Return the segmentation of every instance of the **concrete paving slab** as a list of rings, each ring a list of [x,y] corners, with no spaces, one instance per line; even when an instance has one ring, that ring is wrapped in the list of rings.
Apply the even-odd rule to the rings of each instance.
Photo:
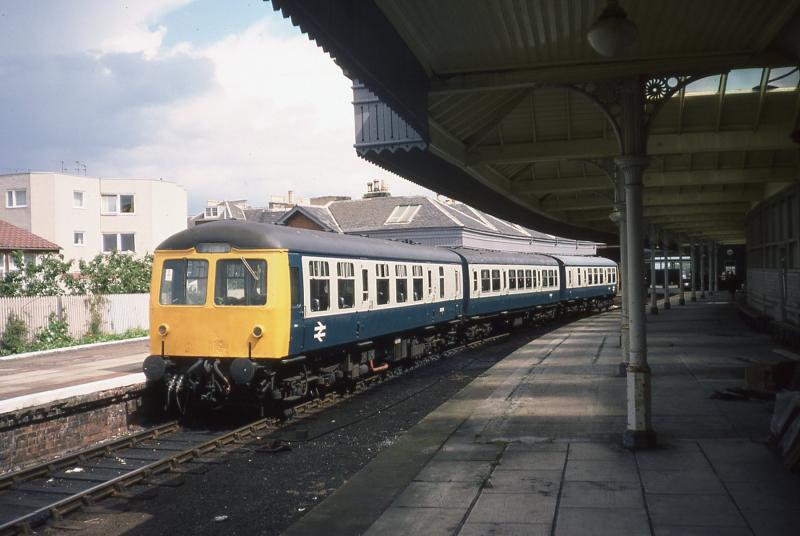
[[[504,494],[484,494],[480,495],[467,520],[468,523],[513,523],[546,524],[552,523],[556,508],[556,496],[544,497],[540,494],[526,494],[522,493]]]
[[[469,507],[480,491],[480,485],[467,482],[411,482],[394,502],[393,507],[446,508],[458,508],[466,512]]]
[[[545,497],[555,497],[558,492],[563,471],[557,470],[538,470],[534,471],[520,470],[503,470],[498,467],[491,475],[483,493],[519,493],[538,494]]]
[[[425,467],[414,479],[415,481],[436,482],[459,482],[482,483],[489,475],[492,469],[492,463],[480,461],[430,461]]]
[[[565,481],[623,482],[639,482],[635,461],[632,457],[628,459],[614,460],[568,460],[565,476]]]
[[[746,527],[746,523],[729,497],[725,495],[695,495],[655,494],[647,493],[646,498],[653,526],[687,525],[692,526],[737,527]]]
[[[506,523],[466,523],[458,534],[458,536],[550,536],[551,532],[551,524],[528,524]]]
[[[560,507],[556,523],[555,536],[650,536],[651,533],[646,513],[643,508],[612,508],[608,509],[598,508],[582,508]]]
[[[565,482],[561,492],[560,507],[591,508],[645,508],[640,484],[637,482],[633,483],[621,482]]]
[[[505,470],[517,469],[520,470],[562,470],[566,460],[566,452],[545,452],[534,450],[527,451],[521,450],[513,450],[504,453],[497,468]]]
[[[468,443],[461,441],[447,441],[437,453],[433,459],[435,461],[482,461],[493,462],[498,460],[504,449],[504,445],[500,444],[476,444],[473,442]]]
[[[400,533],[410,535],[414,534],[430,536],[449,536],[456,533],[461,522],[464,512],[458,509],[436,508],[410,508],[390,507],[383,514],[364,534],[368,536],[396,536]]]
[[[679,494],[683,495],[692,494],[726,494],[725,488],[710,467],[685,471],[669,471],[641,470],[641,477],[646,492],[658,494]]]
[[[666,526],[664,527],[655,527],[654,532],[655,536],[753,536],[753,532],[748,527],[707,527],[685,526]]]
[[[633,453],[622,448],[621,444],[597,443],[589,443],[573,442],[570,446],[569,458],[576,461],[585,460],[597,460],[612,461],[631,458],[633,457]]]

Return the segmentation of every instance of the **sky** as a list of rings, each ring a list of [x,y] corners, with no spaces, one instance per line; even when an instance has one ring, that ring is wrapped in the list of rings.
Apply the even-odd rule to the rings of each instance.
[[[255,0],[0,0],[0,172],[75,170],[85,164],[88,176],[160,178],[176,182],[187,189],[190,214],[200,211],[208,199],[247,199],[252,206],[264,206],[271,195],[285,195],[289,189],[299,196],[334,195],[361,196],[369,179],[387,180],[394,195],[429,194],[427,190],[358,158],[353,148],[354,126],[350,82],[330,58],[268,3]]]

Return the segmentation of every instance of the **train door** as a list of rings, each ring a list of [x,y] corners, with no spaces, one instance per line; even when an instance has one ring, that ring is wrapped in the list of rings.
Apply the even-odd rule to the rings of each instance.
[[[303,288],[302,279],[302,260],[299,254],[290,254],[289,259],[290,281],[290,319],[291,325],[290,334],[290,354],[296,354],[302,352],[304,347],[305,332]]]
[[[356,263],[356,282],[358,299],[355,314],[355,333],[356,339],[361,339],[364,327],[365,314],[374,309],[375,284],[373,276],[373,271],[369,263],[361,262],[363,263]]]

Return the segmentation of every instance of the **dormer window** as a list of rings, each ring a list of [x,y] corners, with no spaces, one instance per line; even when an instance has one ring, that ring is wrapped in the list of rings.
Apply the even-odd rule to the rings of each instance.
[[[422,205],[416,204],[414,205],[400,205],[394,208],[394,209],[385,222],[384,225],[395,224],[407,224],[411,222],[419,210]]]
[[[205,217],[208,218],[217,218],[219,214],[219,212],[218,207],[206,207],[205,210]]]

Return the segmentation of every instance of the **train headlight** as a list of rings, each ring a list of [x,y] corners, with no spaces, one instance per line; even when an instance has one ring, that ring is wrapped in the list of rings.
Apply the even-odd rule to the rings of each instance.
[[[166,324],[162,324],[158,326],[157,330],[159,335],[163,337],[167,335],[169,331],[169,326]]]
[[[263,329],[261,325],[257,325],[252,329],[252,333],[253,337],[258,338],[262,337],[263,333]]]

